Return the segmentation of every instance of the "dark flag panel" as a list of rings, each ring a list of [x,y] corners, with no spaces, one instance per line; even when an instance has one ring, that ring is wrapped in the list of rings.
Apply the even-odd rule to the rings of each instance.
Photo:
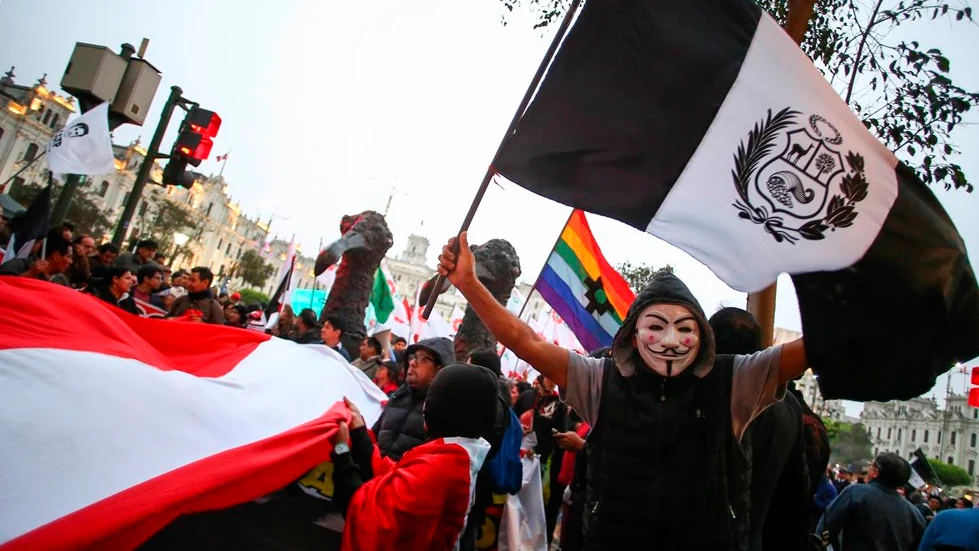
[[[8,249],[4,261],[13,259],[25,245],[30,244],[35,240],[44,238],[47,234],[50,225],[51,199],[51,184],[42,190],[24,213],[14,219],[14,231],[11,238],[14,250]]]
[[[273,313],[277,313],[281,310],[283,297],[286,291],[289,287],[293,271],[293,267],[295,262],[295,257],[293,257],[291,267],[283,276],[264,312],[266,319],[270,319]]]
[[[807,353],[826,397],[865,400],[905,399],[926,392],[953,363],[979,357],[979,290],[962,239],[930,189],[871,135],[787,35],[750,0],[668,2],[664,0],[596,0],[586,3],[552,63],[536,95],[493,164],[500,174],[528,189],[558,202],[614,218],[667,240],[703,262],[732,287],[747,291],[762,289],[780,273],[794,274]]]

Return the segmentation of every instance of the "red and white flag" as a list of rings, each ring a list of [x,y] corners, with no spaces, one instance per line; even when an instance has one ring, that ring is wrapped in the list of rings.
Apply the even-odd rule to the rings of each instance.
[[[0,279],[0,533],[1,551],[28,549],[123,549],[137,547],[179,515],[224,508],[254,500],[290,484],[328,458],[332,448],[329,440],[339,421],[350,417],[341,400],[345,395],[359,406],[369,424],[378,418],[385,395],[363,375],[326,346],[301,345],[248,330],[135,316],[65,287],[27,278],[4,277]]]

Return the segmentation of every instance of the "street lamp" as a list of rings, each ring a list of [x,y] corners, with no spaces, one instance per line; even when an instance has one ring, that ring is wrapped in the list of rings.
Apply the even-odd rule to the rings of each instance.
[[[187,244],[190,238],[189,236],[180,232],[175,232],[173,236],[174,242],[174,250],[171,256],[171,260],[170,264],[172,268],[176,263],[176,258],[178,254],[179,249]]]

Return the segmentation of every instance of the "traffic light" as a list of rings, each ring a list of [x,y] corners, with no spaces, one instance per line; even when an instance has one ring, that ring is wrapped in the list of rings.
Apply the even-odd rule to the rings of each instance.
[[[977,366],[972,368],[971,375],[971,384],[974,386],[969,390],[968,402],[971,407],[979,408],[979,366]]]
[[[175,151],[185,157],[188,163],[198,167],[202,161],[208,158],[213,144],[212,140],[217,134],[221,125],[221,118],[214,112],[196,107],[192,107],[181,125],[181,132],[174,147]]]
[[[162,180],[163,185],[176,185],[190,189],[193,185],[195,179],[192,173],[185,172],[188,163],[187,159],[181,155],[176,156],[172,156],[163,171]]]
[[[193,186],[194,176],[186,171],[188,164],[197,166],[208,157],[212,147],[212,140],[217,134],[221,125],[221,118],[214,112],[196,107],[192,107],[181,124],[180,133],[172,148],[169,158],[169,162],[163,173],[162,181],[164,185],[178,185],[189,189]]]

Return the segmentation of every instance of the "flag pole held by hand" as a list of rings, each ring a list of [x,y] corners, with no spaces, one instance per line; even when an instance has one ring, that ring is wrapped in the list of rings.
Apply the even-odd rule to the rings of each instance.
[[[570,25],[582,0],[573,0],[561,23],[515,113],[506,132],[503,137],[493,158],[493,164],[502,150],[507,140],[513,133],[517,124],[528,106]],[[488,168],[474,198],[469,210],[457,235],[468,230],[472,221],[489,185],[497,173],[492,163]],[[423,319],[428,319],[433,311],[439,293],[431,292],[422,314]],[[445,281],[445,276],[438,274],[431,289],[440,289]],[[452,252],[458,254],[458,238],[453,245]]]

